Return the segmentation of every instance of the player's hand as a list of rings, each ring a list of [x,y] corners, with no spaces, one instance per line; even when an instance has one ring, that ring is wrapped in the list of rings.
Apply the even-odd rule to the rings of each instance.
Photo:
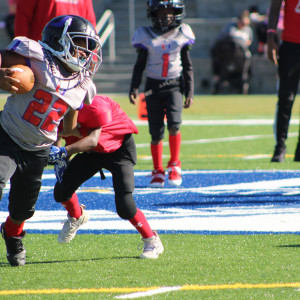
[[[191,97],[187,97],[184,103],[184,108],[189,108],[193,103],[193,98]]]
[[[49,157],[48,158],[48,162],[51,163],[56,163],[60,161],[65,160],[67,156],[67,152],[65,147],[57,147],[52,145],[50,149]]]
[[[67,163],[66,159],[61,159],[63,160],[57,160],[59,161],[55,162],[54,167],[55,175],[58,182],[61,183],[62,181],[63,175],[67,167]]]
[[[132,89],[134,90],[130,91],[129,96],[130,103],[136,105],[138,94],[138,89]]]
[[[278,54],[279,46],[276,40],[276,35],[274,34],[268,34],[267,39],[267,55],[270,61],[273,62],[276,66],[278,63]]]
[[[0,68],[0,89],[4,90],[12,94],[15,94],[18,90],[18,88],[13,85],[20,82],[20,80],[19,79],[11,77],[11,75],[16,71],[11,70],[8,68]]]

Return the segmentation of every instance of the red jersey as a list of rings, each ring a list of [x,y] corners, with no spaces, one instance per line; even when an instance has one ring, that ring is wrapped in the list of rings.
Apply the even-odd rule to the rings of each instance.
[[[282,40],[289,42],[298,43],[300,43],[300,0],[285,0],[284,17],[284,27],[282,35]]]
[[[85,137],[89,132],[89,130],[101,127],[101,132],[97,146],[91,150],[102,153],[110,153],[119,149],[123,142],[125,134],[138,134],[138,129],[132,121],[120,107],[120,105],[113,100],[106,96],[98,95],[94,97],[91,105],[84,105],[80,111],[79,109],[78,120],[79,128],[82,136]],[[79,140],[79,138],[73,137],[65,137],[66,144],[69,145]]]
[[[92,0],[17,0],[17,6],[15,20],[15,36],[25,36],[36,41],[41,40],[42,31],[45,26],[49,21],[55,17],[62,15],[77,15],[85,18],[91,22],[95,28],[96,24],[96,20],[92,2]]]

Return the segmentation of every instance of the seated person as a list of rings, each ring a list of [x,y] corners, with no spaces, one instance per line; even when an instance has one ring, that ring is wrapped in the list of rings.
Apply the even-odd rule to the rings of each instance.
[[[214,83],[214,89],[213,93],[215,94],[219,92],[223,83],[227,84],[227,88],[231,87],[244,94],[248,93],[249,84],[248,83],[251,53],[249,49],[253,39],[253,32],[250,26],[250,19],[248,11],[243,11],[238,18],[236,22],[231,22],[223,28],[216,42],[211,51],[213,65]]]

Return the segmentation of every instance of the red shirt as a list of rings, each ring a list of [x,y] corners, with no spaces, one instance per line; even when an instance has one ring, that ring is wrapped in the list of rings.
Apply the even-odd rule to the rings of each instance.
[[[36,41],[41,40],[42,31],[46,24],[52,19],[60,15],[78,15],[84,17],[92,23],[95,28],[96,24],[96,20],[92,2],[92,0],[17,0],[17,6],[15,20],[15,36],[25,36]]]
[[[282,40],[295,43],[300,43],[300,4],[299,0],[285,0],[284,17],[284,27],[282,35]]]
[[[125,135],[133,133],[137,135],[138,130],[132,121],[120,107],[118,103],[106,96],[98,95],[94,97],[91,105],[84,105],[82,109],[79,111],[78,118],[78,122],[81,134],[83,137],[87,136],[90,129],[102,127],[99,139],[98,144],[92,151],[103,153],[110,153],[116,151],[122,145]],[[80,139],[73,137],[65,137],[66,143],[68,146]]]

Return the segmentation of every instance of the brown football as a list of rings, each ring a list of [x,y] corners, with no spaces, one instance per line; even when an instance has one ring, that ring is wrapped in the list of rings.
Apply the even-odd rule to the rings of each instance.
[[[15,66],[11,66],[10,69],[16,71],[11,76],[20,80],[20,83],[16,84],[14,84],[18,89],[17,94],[23,94],[28,92],[33,88],[35,81],[34,74],[32,70],[28,67],[24,65],[13,65]]]

